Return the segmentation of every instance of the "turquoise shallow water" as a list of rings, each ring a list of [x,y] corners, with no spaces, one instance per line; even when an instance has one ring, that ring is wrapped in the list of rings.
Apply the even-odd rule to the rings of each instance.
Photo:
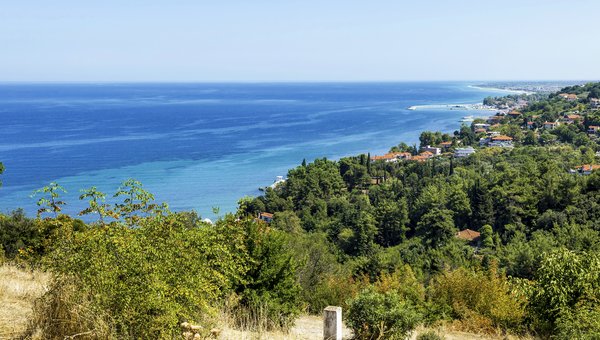
[[[237,200],[244,195],[259,195],[257,188],[271,184],[277,175],[285,175],[288,169],[297,165],[305,158],[309,161],[318,157],[336,158],[365,152],[382,153],[400,141],[415,143],[422,130],[452,131],[460,127],[459,118],[465,115],[489,115],[485,112],[436,109],[407,110],[414,105],[481,102],[486,95],[499,95],[503,93],[472,88],[465,83],[281,83],[259,84],[0,84],[0,160],[6,167],[0,190],[0,208],[4,213],[20,206],[33,215],[36,201],[29,197],[32,191],[54,180],[66,188],[67,213],[77,213],[84,205],[78,200],[79,190],[93,185],[108,193],[114,193],[121,182],[128,178],[136,178],[161,201],[165,201],[175,210],[196,210],[203,216],[212,217],[212,207],[219,207],[221,214],[235,209]]]

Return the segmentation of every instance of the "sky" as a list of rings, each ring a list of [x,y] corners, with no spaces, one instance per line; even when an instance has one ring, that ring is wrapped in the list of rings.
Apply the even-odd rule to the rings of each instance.
[[[374,0],[364,1],[342,0],[163,0],[52,0],[0,0],[0,81],[180,81],[184,82],[237,81],[417,81],[444,80],[600,80],[600,1],[594,0],[442,0]]]

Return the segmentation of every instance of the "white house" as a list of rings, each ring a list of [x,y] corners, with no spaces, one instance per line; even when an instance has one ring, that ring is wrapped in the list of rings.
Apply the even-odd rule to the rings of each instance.
[[[500,135],[498,136],[491,137],[490,141],[488,142],[488,146],[493,147],[493,146],[502,147],[513,147],[513,138],[508,136]]]
[[[459,158],[467,157],[476,152],[476,150],[472,147],[469,146],[469,147],[455,149],[454,157]]]
[[[422,147],[421,150],[423,152],[430,152],[435,156],[440,155],[441,153],[441,148],[437,147],[433,147],[429,145],[425,146],[427,147]]]

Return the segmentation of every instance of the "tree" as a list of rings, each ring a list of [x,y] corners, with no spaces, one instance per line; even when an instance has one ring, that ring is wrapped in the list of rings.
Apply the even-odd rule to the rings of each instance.
[[[486,224],[480,230],[482,242],[482,246],[485,248],[491,248],[494,246],[493,237],[493,230],[491,226],[492,225]]]
[[[121,185],[113,197],[124,197],[123,202],[115,204],[115,214],[124,218],[127,223],[131,226],[136,224],[141,218],[150,214],[161,214],[164,212],[168,211],[168,206],[164,203],[160,205],[154,203],[154,195],[144,189],[142,183],[134,179],[128,179]]]
[[[89,199],[89,207],[79,212],[79,216],[90,214],[94,213],[99,215],[99,221],[102,225],[105,223],[104,218],[110,216],[114,218],[118,218],[118,216],[115,212],[110,209],[110,205],[105,203],[104,204],[106,196],[103,192],[98,191],[96,187],[94,186],[87,189],[83,189],[81,194],[79,198],[80,200]]]
[[[40,217],[44,213],[53,213],[56,219],[58,217],[58,213],[62,210],[62,206],[66,204],[64,201],[59,200],[60,193],[66,193],[66,190],[55,182],[51,182],[49,185],[37,190],[33,192],[31,196],[32,198],[39,194],[41,196],[36,203],[39,208],[37,212],[37,216]]]
[[[457,230],[454,224],[452,211],[445,209],[434,208],[423,215],[417,226],[417,234],[424,236],[425,242],[430,243],[434,248],[442,245],[452,238],[456,234]]]

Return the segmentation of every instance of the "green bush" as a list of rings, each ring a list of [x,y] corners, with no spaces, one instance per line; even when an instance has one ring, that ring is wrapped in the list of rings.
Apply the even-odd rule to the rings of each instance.
[[[572,309],[568,309],[562,312],[556,323],[556,333],[555,337],[558,339],[572,339],[576,340],[593,339],[600,339],[600,306],[592,307],[583,305]]]
[[[423,317],[411,303],[403,299],[395,292],[379,293],[370,288],[362,292],[354,299],[350,303],[346,318],[347,325],[353,330],[355,335],[361,339],[386,339],[405,338],[415,327]]]

